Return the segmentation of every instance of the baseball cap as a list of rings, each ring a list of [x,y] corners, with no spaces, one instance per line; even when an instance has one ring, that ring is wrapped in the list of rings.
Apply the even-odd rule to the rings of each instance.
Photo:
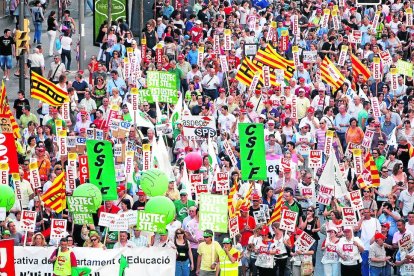
[[[307,110],[308,113],[314,113],[315,111],[316,110],[312,107],[309,107]]]
[[[180,191],[180,196],[183,195],[188,195],[187,191],[183,190]]]
[[[232,242],[230,238],[224,238],[222,243],[225,244],[231,244]]]
[[[377,232],[379,233],[376,233],[374,237],[376,239],[374,240],[380,239],[385,240],[386,239],[385,235],[382,235],[384,234]]]
[[[224,88],[220,88],[219,91],[219,93],[225,93],[225,89]]]
[[[386,222],[387,223],[384,223],[380,226],[383,226],[389,229],[390,227],[390,223]]]
[[[268,227],[266,226],[264,226],[260,232],[260,235],[268,235],[269,233],[270,232]]]
[[[300,88],[299,87],[298,92],[305,92],[305,89],[304,88]]]
[[[259,116],[259,118],[266,119],[266,115],[262,114]]]
[[[261,90],[255,90],[255,94],[258,95],[262,94],[261,93]]]
[[[11,232],[8,230],[4,230],[2,234],[5,235],[11,235]]]
[[[213,233],[212,230],[207,229],[207,231],[206,229],[203,233],[203,237],[213,237]]]
[[[140,190],[137,192],[138,197],[139,196],[145,196],[146,195],[144,191]]]
[[[47,175],[40,175],[40,180],[43,181],[47,181],[48,179]]]
[[[201,20],[196,20],[195,22],[196,24],[200,24],[201,26],[202,22]]]
[[[304,83],[305,81],[306,80],[302,77],[300,77],[299,80],[300,83]]]
[[[274,125],[275,123],[275,121],[271,119],[272,120],[270,120],[267,122],[269,126],[270,123],[270,125]]]
[[[125,191],[125,186],[121,185],[117,187],[117,193],[122,192],[120,191]]]
[[[251,201],[256,201],[260,200],[260,196],[257,194],[253,194],[251,198],[253,200]]]
[[[249,212],[249,208],[247,206],[243,205],[240,209],[241,212]]]
[[[180,55],[179,54],[178,59],[184,59],[184,55]]]

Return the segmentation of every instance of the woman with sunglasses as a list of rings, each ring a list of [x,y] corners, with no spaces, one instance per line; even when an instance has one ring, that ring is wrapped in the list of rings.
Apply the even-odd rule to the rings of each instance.
[[[101,243],[99,234],[95,231],[91,231],[89,234],[89,242],[85,242],[85,246],[88,247],[95,248],[99,248],[104,249],[105,247],[103,243]]]
[[[366,188],[362,190],[363,195],[362,199],[364,208],[366,208],[370,210],[372,218],[377,216],[378,206],[376,202],[373,198],[373,194],[370,188]]]
[[[175,245],[177,259],[176,260],[176,269],[175,276],[189,276],[194,267],[193,257],[191,249],[190,244],[185,235],[185,231],[181,228],[178,228],[175,232],[174,243],[174,247]]]
[[[323,256],[321,262],[323,265],[323,267],[325,275],[339,275],[339,268],[340,270],[339,261],[339,257],[336,250],[336,246],[339,241],[339,238],[337,237],[338,229],[339,228],[333,227],[327,229],[327,236],[325,240],[323,242],[321,248],[323,252]]]
[[[301,223],[300,228],[310,235],[316,240],[310,249],[310,250],[314,251],[313,255],[312,256],[312,261],[314,267],[316,263],[316,253],[318,246],[318,242],[320,238],[318,234],[321,228],[320,220],[319,219],[316,215],[315,209],[313,206],[309,206],[306,211],[306,219]]]

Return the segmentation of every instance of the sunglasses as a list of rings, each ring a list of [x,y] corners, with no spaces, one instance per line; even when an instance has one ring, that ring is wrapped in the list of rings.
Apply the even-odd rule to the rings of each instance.
[[[306,211],[308,212],[314,212],[314,210],[310,209],[308,210]]]
[[[91,239],[92,242],[93,240],[93,242],[98,240],[96,239]]]

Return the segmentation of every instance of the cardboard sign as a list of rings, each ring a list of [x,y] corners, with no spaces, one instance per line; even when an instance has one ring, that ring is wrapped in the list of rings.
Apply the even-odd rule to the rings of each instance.
[[[319,190],[319,192],[317,198],[317,202],[324,205],[329,205],[331,201],[334,194],[334,187],[330,186],[320,185]]]
[[[326,136],[324,148],[324,152],[326,156],[329,156],[332,149],[332,147],[334,136],[334,131],[328,130],[326,132]]]
[[[282,216],[280,225],[280,229],[285,230],[289,232],[294,232],[294,231],[296,227],[296,223],[298,215],[298,214],[299,213],[284,209],[282,211]]]
[[[391,91],[396,91],[398,88],[398,73],[397,68],[390,68],[391,84],[390,82],[391,86]]]
[[[80,184],[82,184],[86,183],[86,180],[89,179],[89,173],[88,164],[88,160],[86,155],[81,155],[78,157],[79,161],[79,176]]]
[[[36,212],[34,211],[23,210],[21,216],[21,221],[20,226],[21,230],[23,230],[29,232],[33,232],[35,231],[36,217]]]
[[[366,130],[364,136],[362,143],[362,146],[369,150],[371,147],[372,142],[374,134],[374,132],[370,130]]]
[[[123,219],[127,221],[129,227],[130,226],[135,226],[137,222],[138,212],[135,210],[128,210],[130,211],[119,213],[120,219]]]
[[[282,51],[283,52],[288,50],[289,42],[289,33],[287,29],[282,29],[281,31],[281,35],[279,45],[278,44],[280,51]]]
[[[255,211],[253,212],[253,216],[257,225],[262,225],[266,224],[267,220],[265,214],[262,210],[258,210],[260,211]]]
[[[33,162],[29,163],[29,170],[30,176],[29,176],[32,187],[35,189],[42,187],[41,181],[40,180],[40,176],[36,159],[34,159]]]
[[[115,220],[111,221],[111,222],[109,226],[109,230],[112,231],[128,231],[128,221],[126,220],[118,214],[115,215]]]
[[[411,250],[411,249],[413,245],[412,238],[411,234],[406,234],[408,235],[404,235],[398,242],[399,249],[407,250]]]
[[[225,29],[224,32],[224,50],[226,51],[230,51],[231,49],[231,39],[232,31],[229,29]]]
[[[303,62],[310,63],[315,63],[317,61],[317,57],[318,57],[317,51],[304,51],[302,52],[303,58]]]
[[[351,207],[342,207],[342,212],[343,216],[342,225],[345,226],[350,226],[354,227],[355,226],[358,224],[355,212],[353,208]]]
[[[327,28],[328,26],[329,19],[331,10],[329,9],[324,9],[323,11],[323,15],[320,22],[321,28]]]
[[[297,107],[297,97],[296,95],[292,95],[291,99],[292,103],[291,108],[291,115],[292,119],[297,120],[298,116]]]
[[[0,207],[0,221],[4,221],[6,219],[7,215],[6,208],[4,207]]]
[[[333,26],[334,30],[339,30],[340,22],[340,20],[338,15],[338,11],[334,10],[332,12],[332,18]]]
[[[249,94],[253,93],[256,89],[258,83],[260,79],[261,74],[259,73],[261,72],[256,72],[253,77],[252,81],[249,87]]]
[[[400,60],[397,61],[397,64],[398,74],[403,75],[410,77],[413,77],[413,64],[409,62],[404,61],[400,59]]]
[[[389,50],[384,50],[386,51],[380,51],[379,55],[381,60],[384,65],[386,65],[390,66],[392,63],[392,58],[390,52],[389,54]]]
[[[214,35],[213,38],[213,47],[214,53],[219,54],[220,54],[220,39],[219,35]]]
[[[147,86],[151,91],[152,96],[154,101],[176,104],[178,100],[177,86],[178,80],[177,79],[177,75],[173,73],[162,71],[147,71]]]
[[[52,219],[51,224],[51,229],[50,238],[53,239],[60,239],[66,237],[67,233],[66,230],[67,224],[67,220],[65,219]]]
[[[407,8],[406,11],[406,24],[407,28],[408,26],[412,26],[413,24],[413,12],[412,8]]]
[[[267,180],[266,165],[264,137],[264,124],[259,124],[239,123],[240,151],[241,170],[242,172],[242,180]]]
[[[165,231],[166,227],[165,215],[164,214],[162,215],[158,214],[148,213],[144,211],[140,211],[139,210],[136,222],[136,229],[151,232],[155,232],[160,233]]]
[[[94,224],[92,214],[72,214],[73,216],[73,222],[78,225],[89,224]]]
[[[362,150],[360,149],[355,149],[354,148],[353,153],[354,159],[353,157],[355,171],[357,175],[362,173],[363,169],[362,154]]]
[[[312,198],[314,195],[314,189],[311,187],[302,186],[300,189],[300,193],[303,197],[308,198]]]
[[[228,72],[229,70],[228,62],[227,61],[227,56],[224,55],[220,55],[219,60],[220,60],[220,64],[222,69],[222,72]]]
[[[362,32],[359,30],[354,30],[353,28],[352,33],[349,38],[349,41],[352,43],[361,43],[362,41]]]
[[[146,144],[142,145],[143,162],[143,166],[142,171],[150,170],[152,162],[151,161],[151,148],[150,144]]]
[[[204,47],[202,46],[201,45],[198,49],[198,53],[197,64],[200,68],[201,67],[203,66],[204,54]]]
[[[299,19],[298,15],[293,15],[292,14],[291,19],[292,34],[297,37],[299,34],[300,36],[300,32]]]
[[[216,174],[216,191],[219,192],[229,191],[230,187],[229,186],[229,173],[227,172],[219,172],[217,173]]]
[[[189,178],[191,186],[191,192],[194,193],[196,192],[196,187],[202,184],[203,182],[203,178],[202,174],[189,174]]]
[[[225,195],[216,195],[203,193],[199,195],[199,229],[202,231],[209,229],[215,232],[223,233],[227,233],[228,223],[228,208],[227,203],[228,197]]]
[[[239,234],[238,217],[236,216],[234,217],[229,219],[229,234],[231,239],[235,237],[238,233]]]
[[[380,58],[378,57],[374,57],[373,60],[373,68],[372,70],[373,74],[373,78],[376,80],[381,80],[382,76],[381,73],[381,69]]]
[[[264,87],[269,87],[271,86],[270,79],[270,71],[269,66],[263,66],[262,69],[263,77]]]
[[[9,167],[10,173],[18,173],[19,171],[19,166],[16,146],[15,141],[13,134],[14,133],[7,133],[3,127],[0,134],[0,163],[8,163]],[[2,124],[5,122],[1,122],[6,119],[5,118],[1,118],[1,115],[0,117],[0,124]],[[12,131],[11,127],[10,126],[10,131]]]
[[[378,99],[377,97],[372,97],[371,100],[372,110],[373,112],[373,116],[378,119],[379,118],[381,117],[381,112],[379,104]]]
[[[223,147],[226,153],[229,157],[231,161],[233,167],[236,166],[237,162],[237,160],[234,154],[230,144],[228,141],[229,140],[224,140],[222,144]]]
[[[187,116],[182,116],[182,123],[183,127],[184,135],[187,139],[205,140],[209,138],[215,137],[217,135],[216,130],[216,126],[215,121],[213,116]]]
[[[80,196],[67,196],[66,198],[69,212],[74,213],[88,213],[93,214],[91,213],[96,213],[96,210],[94,202],[94,198],[85,196],[86,197]]]
[[[0,185],[5,185],[9,186],[9,167],[7,163],[0,163]]]
[[[292,46],[292,51],[293,59],[295,67],[298,67],[300,63],[299,52],[299,47],[295,45],[296,46]]]
[[[348,47],[347,45],[342,45],[341,49],[338,63],[340,66],[344,66],[346,59],[347,59]]]
[[[16,196],[18,200],[22,200],[21,187],[21,181],[19,173],[13,173],[12,175],[12,179],[14,184]]]
[[[377,13],[376,11],[372,22],[372,29],[376,30],[378,26],[379,21],[380,19],[381,11],[377,11]]]
[[[295,249],[304,252],[309,251],[313,244],[314,244],[315,240],[312,236],[307,233],[308,232],[303,231],[299,237],[299,238],[296,239],[295,244]]]
[[[362,197],[360,191],[361,190],[354,190],[356,191],[349,192],[349,198],[351,203],[351,207],[355,210],[358,211],[363,209],[363,204]]]
[[[310,150],[309,153],[309,168],[314,168],[316,169],[322,167],[322,151],[320,150]]]

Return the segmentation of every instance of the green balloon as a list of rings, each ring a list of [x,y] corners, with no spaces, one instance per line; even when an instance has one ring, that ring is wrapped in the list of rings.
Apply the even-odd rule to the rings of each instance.
[[[6,211],[8,211],[14,206],[15,200],[15,194],[13,189],[7,185],[0,185],[0,207],[5,207],[6,209]]]
[[[158,169],[151,169],[144,172],[143,173],[140,179],[140,186],[142,190],[146,193],[146,195],[150,197],[160,196],[164,196],[168,189],[168,183],[169,185],[168,177],[164,172]]]
[[[94,203],[95,209],[97,209],[101,206],[102,200],[102,195],[99,189],[99,188],[94,185],[89,183],[86,183],[79,186],[74,190],[73,195],[73,196],[90,197],[92,198]]]
[[[152,198],[146,203],[145,208],[145,212],[150,213],[165,215],[166,224],[169,224],[174,218],[176,214],[175,206],[173,202],[168,198],[164,196],[157,196]]]

